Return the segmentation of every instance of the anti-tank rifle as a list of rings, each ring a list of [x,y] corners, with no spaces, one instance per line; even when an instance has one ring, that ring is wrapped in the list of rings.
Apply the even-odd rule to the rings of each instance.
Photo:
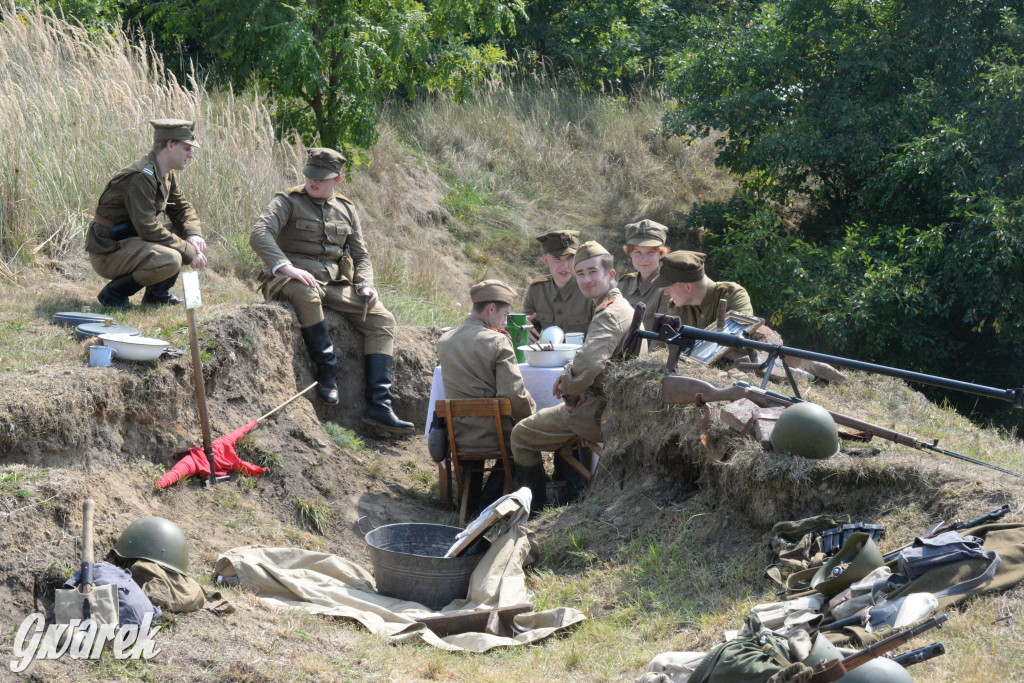
[[[795,393],[799,398],[799,391],[786,362],[787,357],[805,359],[898,378],[904,380],[987,397],[1010,402],[1016,409],[1024,408],[1024,388],[1002,389],[836,356],[746,338],[738,334],[719,332],[683,325],[677,328],[662,324],[658,332],[640,331],[639,336],[648,339],[659,340],[688,353],[698,341],[705,341],[728,347],[768,352],[768,357],[764,364],[765,374],[762,389],[766,386],[776,361],[781,362]]]
[[[668,404],[699,404],[720,401],[733,401],[745,398],[762,407],[774,406],[787,406],[802,402],[800,398],[787,396],[776,392],[756,387],[741,381],[735,382],[732,386],[720,388],[699,379],[674,375],[664,377],[662,384],[662,402]],[[877,437],[920,450],[927,450],[983,466],[1018,477],[1024,476],[1013,471],[938,447],[937,440],[929,442],[839,413],[828,411],[836,424],[858,430],[865,441]]]

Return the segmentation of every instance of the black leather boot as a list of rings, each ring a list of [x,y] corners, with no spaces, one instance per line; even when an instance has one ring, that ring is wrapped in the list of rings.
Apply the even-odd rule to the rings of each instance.
[[[529,488],[532,494],[532,499],[530,517],[534,517],[538,512],[546,506],[547,502],[547,477],[542,464],[531,466],[517,465],[517,474],[520,486],[525,486]]]
[[[97,298],[100,303],[105,306],[126,310],[131,308],[130,297],[139,291],[143,287],[135,280],[134,275],[130,273],[109,282],[98,294]]]
[[[365,396],[366,405],[364,412],[363,421],[367,423],[397,434],[412,434],[414,430],[414,424],[399,419],[392,410],[391,401],[392,369],[392,357],[384,354],[366,354],[364,358],[365,380],[366,391]]]
[[[338,363],[325,320],[311,326],[301,328],[302,336],[311,359],[315,364],[314,376],[318,383],[316,390],[318,397],[325,403],[335,406],[339,401],[336,377]]]
[[[175,273],[174,275],[162,281],[147,287],[143,296],[142,301],[142,305],[181,305],[183,301],[169,291],[176,281],[179,273]]]

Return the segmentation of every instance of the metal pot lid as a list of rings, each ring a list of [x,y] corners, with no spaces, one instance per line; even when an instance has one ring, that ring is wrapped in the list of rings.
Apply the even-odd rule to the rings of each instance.
[[[113,317],[101,314],[74,312],[58,312],[53,316],[56,323],[72,326],[88,323],[98,323],[102,324],[106,321],[114,321]]]
[[[118,325],[108,326],[102,323],[87,323],[75,327],[75,333],[77,338],[82,339],[93,336],[98,336],[104,334],[120,334],[132,336],[140,336],[140,331],[134,328],[123,325]]]

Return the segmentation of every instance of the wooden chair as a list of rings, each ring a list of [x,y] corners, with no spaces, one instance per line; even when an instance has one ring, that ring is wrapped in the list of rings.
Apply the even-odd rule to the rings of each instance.
[[[465,399],[438,399],[435,404],[435,413],[447,421],[450,468],[446,468],[444,462],[439,463],[439,485],[442,502],[451,505],[450,472],[454,471],[459,501],[460,524],[466,525],[469,488],[463,480],[460,462],[496,460],[493,466],[483,468],[483,473],[503,469],[505,475],[504,494],[511,493],[512,478],[509,456],[502,428],[502,416],[511,415],[511,403],[507,397],[497,398]],[[493,415],[499,450],[498,452],[460,454],[456,446],[455,423],[454,418],[467,417],[489,417]]]
[[[576,458],[574,453],[577,447],[581,446],[592,454],[592,457],[600,458],[603,454],[603,450],[599,445],[581,438],[569,443],[556,451],[557,456],[559,456],[582,477],[586,485],[586,491],[589,495],[593,488],[596,476],[596,462],[594,465],[593,470],[586,467]]]

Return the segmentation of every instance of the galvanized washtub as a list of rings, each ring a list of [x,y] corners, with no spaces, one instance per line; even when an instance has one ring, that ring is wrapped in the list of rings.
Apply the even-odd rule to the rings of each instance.
[[[364,530],[365,518],[360,518],[359,525],[369,549],[378,593],[389,597],[418,602],[433,610],[439,610],[453,600],[467,597],[471,574],[490,545],[488,539],[480,538],[458,557],[448,558],[443,557],[463,530],[457,527],[423,523],[410,523],[383,525],[368,531]]]

